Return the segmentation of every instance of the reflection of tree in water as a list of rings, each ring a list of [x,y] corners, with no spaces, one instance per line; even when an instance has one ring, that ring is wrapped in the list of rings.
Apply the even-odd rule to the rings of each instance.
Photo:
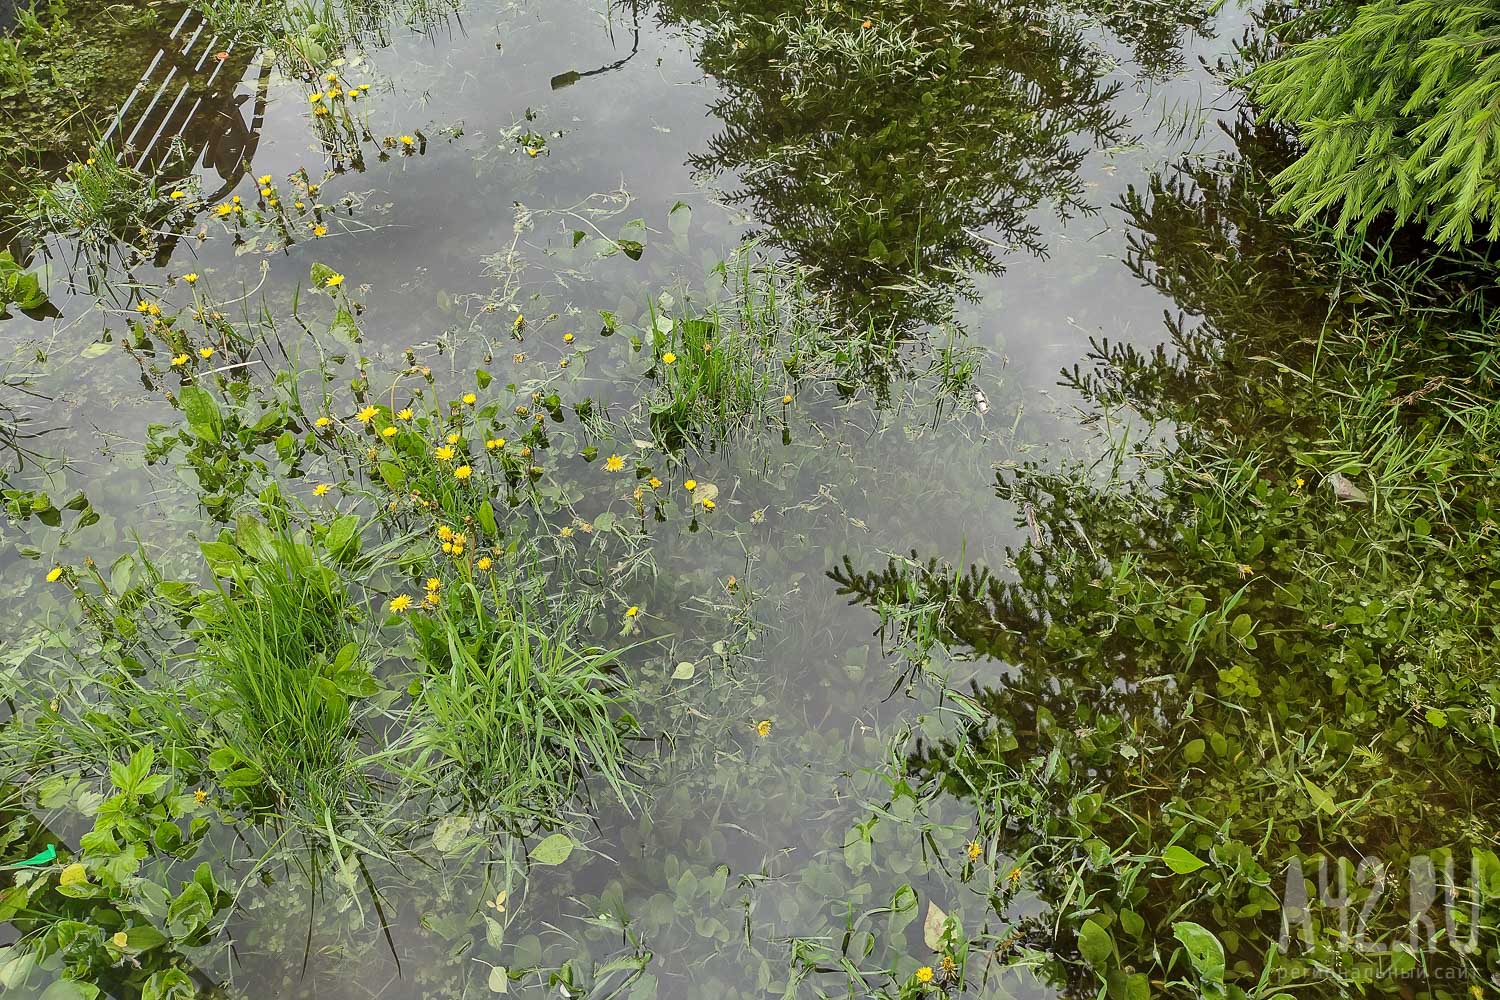
[[[1062,3],[906,1],[880,5],[865,28],[859,14],[779,0],[717,0],[709,3],[662,0],[653,6],[662,20],[695,27],[699,63],[725,93],[712,109],[724,126],[691,164],[706,174],[734,173],[738,183],[729,198],[751,210],[773,242],[783,247],[853,313],[897,334],[949,317],[955,296],[970,290],[972,274],[996,272],[1011,247],[1043,251],[1042,231],[1030,215],[1046,201],[1062,216],[1089,210],[1077,171],[1088,150],[1119,141],[1127,124],[1108,107],[1119,85],[1102,83],[1102,57]],[[1137,31],[1144,45],[1176,40],[1178,22],[1156,16],[1160,35]]]
[[[1484,596],[1500,574],[1485,532],[1484,459],[1452,456],[1443,545],[1424,547],[1405,525],[1412,513],[1338,503],[1303,457],[1327,445],[1349,403],[1330,399],[1330,385],[1356,394],[1379,392],[1380,432],[1416,444],[1452,443],[1464,431],[1445,416],[1463,391],[1479,362],[1447,338],[1455,331],[1489,332],[1482,271],[1452,266],[1401,272],[1338,271],[1335,248],[1289,233],[1267,215],[1263,164],[1282,155],[1274,138],[1241,129],[1238,164],[1185,164],[1124,199],[1136,230],[1129,267],[1198,320],[1169,320],[1173,352],[1097,344],[1093,369],[1071,379],[1087,396],[1179,422],[1175,441],[1131,478],[1102,485],[1085,471],[1001,477],[1000,491],[1035,518],[1034,534],[1006,576],[915,558],[866,572],[849,563],[832,574],[843,593],[874,608],[931,606],[936,631],[953,647],[1009,664],[1004,677],[972,691],[989,718],[957,740],[918,746],[909,765],[975,802],[985,834],[1024,863],[1027,888],[1051,911],[1019,921],[1020,941],[1052,956],[1046,972],[1070,996],[1095,995],[1102,970],[1115,997],[1176,980],[1180,996],[1199,988],[1173,933],[1181,920],[1210,927],[1227,949],[1230,982],[1248,990],[1278,961],[1276,989],[1304,982],[1313,995],[1348,994],[1360,975],[1377,995],[1423,987],[1378,970],[1389,955],[1354,953],[1335,939],[1336,915],[1323,911],[1311,968],[1274,957],[1288,858],[1306,857],[1316,898],[1316,857],[1380,856],[1405,886],[1407,855],[1451,847],[1464,880],[1472,847],[1493,850],[1496,728],[1489,720],[1495,620]],[[1446,949],[1423,959],[1463,980],[1493,970]],[[1406,925],[1395,893],[1371,902],[1372,934]],[[1178,875],[1157,859],[1175,845],[1207,865]],[[1089,912],[1109,933],[1079,941]],[[1368,881],[1351,892],[1355,913],[1370,899]]]

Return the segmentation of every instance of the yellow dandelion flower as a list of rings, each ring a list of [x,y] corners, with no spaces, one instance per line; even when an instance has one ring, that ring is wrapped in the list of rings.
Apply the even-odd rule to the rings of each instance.
[[[327,226],[322,224],[317,224],[312,227],[312,230],[314,237],[319,238],[325,237],[328,231]]]
[[[462,398],[464,405],[473,406],[477,403],[477,396],[473,393],[467,393]]]
[[[233,213],[233,207],[228,204],[221,204],[216,209],[217,216],[226,217]]]
[[[437,448],[434,453],[436,458],[443,462],[451,461],[456,453],[451,446],[445,445]]]
[[[487,571],[492,567],[493,563],[491,559],[487,557],[481,557],[476,563],[477,568],[482,571]]]
[[[388,439],[394,437],[398,432],[398,428],[394,426],[387,426],[381,430],[382,436]]]
[[[702,502],[704,509],[708,511],[712,511],[716,505],[714,500],[710,499],[704,499]]]
[[[440,603],[441,599],[440,595],[435,592],[427,592],[424,597],[424,604],[430,607],[435,607]]]
[[[412,408],[402,408],[396,415],[399,420],[406,421],[412,420],[414,415]]]
[[[408,595],[403,594],[391,599],[389,603],[389,608],[392,612],[399,613],[403,612],[410,608],[413,599]]]
[[[204,347],[199,349],[198,353],[201,359],[208,360],[213,356],[214,352],[212,348],[208,347]]]
[[[171,365],[175,367],[180,367],[189,363],[190,359],[190,355],[185,353],[174,356],[171,360]]]
[[[690,491],[696,489],[697,485],[696,480],[692,479],[686,479],[683,484],[684,489]]]
[[[264,186],[272,184],[273,178],[271,174],[267,174],[265,175],[261,175],[258,179],[258,183]]]
[[[327,495],[330,491],[331,487],[330,484],[324,483],[319,483],[312,491],[314,496],[321,497]]]
[[[982,855],[983,851],[982,845],[976,840],[971,840],[966,846],[966,853],[969,861],[974,862],[979,860]]]
[[[208,792],[201,788],[194,791],[194,796],[195,802],[200,805],[205,803],[208,798]]]
[[[926,984],[931,982],[934,977],[934,970],[929,966],[922,966],[917,971],[915,975],[916,980],[920,983]]]
[[[453,473],[455,478],[461,481],[466,480],[472,475],[472,468],[468,465],[463,465],[456,467]]]
[[[460,439],[460,435],[456,433],[451,433],[445,438],[448,444],[456,445]]]
[[[504,447],[506,443],[506,438],[494,438],[486,441],[485,445],[487,450],[496,450]]]
[[[448,525],[440,525],[437,530],[438,536],[442,541],[451,541],[454,534],[453,530]]]
[[[628,618],[633,618],[639,615],[639,606],[630,606],[625,612],[625,616]]]
[[[415,142],[414,137],[407,135],[400,136],[400,143],[404,146],[409,147],[413,146]]]
[[[653,476],[648,480],[648,484],[652,490],[661,488],[662,481],[658,478]]]
[[[262,197],[270,197],[272,193],[271,189],[267,187],[263,187],[259,190]]]
[[[785,394],[782,398],[783,405],[789,405],[793,402],[793,398],[791,394]]]
[[[323,94],[320,92],[316,92],[308,96],[310,104],[319,104],[323,99]]]
[[[46,575],[47,582],[54,583],[58,581],[62,576],[64,572],[62,566],[54,566]]]
[[[762,738],[767,738],[770,734],[772,730],[773,724],[771,720],[768,719],[757,722],[755,726],[755,730],[758,736]]]
[[[570,332],[564,334],[562,339],[566,343],[572,343],[575,338],[574,334]]]
[[[180,200],[186,197],[185,191],[175,190],[170,195],[171,199],[176,200]]]
[[[617,454],[612,454],[606,459],[605,466],[605,470],[609,472],[618,472],[624,469],[625,463],[623,457]]]
[[[574,533],[574,529],[570,526],[565,526],[560,528],[558,533],[559,537],[566,538],[572,537]]]
[[[1010,870],[1007,876],[1009,882],[1013,885],[1019,883],[1022,877],[1023,871],[1021,866],[1017,865]]]
[[[325,287],[333,288],[342,284],[345,279],[343,275],[335,273],[329,276],[325,282]]]
[[[367,424],[377,416],[379,411],[375,406],[368,405],[357,412],[356,417],[361,423]]]
[[[199,279],[199,275],[195,272],[191,272],[183,275],[183,280],[190,285],[196,284]]]
[[[668,351],[662,355],[662,361],[667,365],[673,365],[677,359],[675,353]]]
[[[316,427],[321,428],[326,428],[332,424],[332,420],[328,417],[324,416],[320,416],[314,422]]]
[[[426,591],[430,592],[434,592],[439,590],[441,586],[441,582],[440,578],[433,577],[426,580],[425,587]]]

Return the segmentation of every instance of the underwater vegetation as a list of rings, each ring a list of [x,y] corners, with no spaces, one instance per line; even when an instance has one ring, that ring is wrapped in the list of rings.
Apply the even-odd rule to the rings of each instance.
[[[167,3],[140,7],[54,0],[9,11],[0,52],[0,447],[0,995],[58,1000],[335,996],[934,1000],[965,997],[1482,1000],[1500,987],[1496,678],[1500,568],[1494,269],[1488,245],[1487,7],[1420,0],[1259,5],[1141,0],[902,0],[865,9],[830,0]]]

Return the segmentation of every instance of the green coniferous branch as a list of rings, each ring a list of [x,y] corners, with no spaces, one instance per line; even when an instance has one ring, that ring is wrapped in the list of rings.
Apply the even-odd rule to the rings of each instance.
[[[1289,23],[1280,32],[1287,49],[1245,78],[1252,95],[1269,117],[1295,126],[1306,152],[1275,178],[1280,207],[1306,222],[1317,216],[1331,218],[1340,231],[1361,231],[1387,213],[1397,224],[1420,223],[1432,238],[1446,244],[1500,236],[1500,0],[1375,0],[1363,3],[1321,4],[1313,15]]]

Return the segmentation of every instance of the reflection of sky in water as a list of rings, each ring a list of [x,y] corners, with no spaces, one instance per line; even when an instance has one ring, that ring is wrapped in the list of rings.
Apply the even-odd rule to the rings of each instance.
[[[597,193],[625,188],[635,202],[615,217],[595,220],[606,234],[639,217],[653,230],[639,264],[620,254],[559,276],[544,249],[565,247],[576,222],[540,214],[522,240],[526,261],[515,300],[529,315],[565,314],[533,337],[596,329],[599,308],[631,318],[663,287],[694,286],[754,222],[720,206],[685,165],[718,131],[705,109],[721,92],[695,65],[693,45],[643,17],[638,50],[624,65],[553,91],[552,78],[608,65],[629,55],[635,38],[629,15],[558,0],[543,5],[473,5],[426,37],[403,35],[346,75],[373,83],[368,106],[374,136],[422,133],[424,154],[378,160],[367,146],[367,169],[327,181],[325,199],[356,193],[362,201],[349,226],[285,251],[236,253],[224,236],[180,243],[167,270],[201,272],[220,296],[260,281],[273,311],[284,312],[315,260],[347,275],[361,302],[372,373],[398,366],[402,348],[434,344],[447,331],[466,330],[499,280],[482,261],[512,244],[518,202],[535,211],[580,205]],[[1121,265],[1128,234],[1116,202],[1189,145],[1203,151],[1224,145],[1214,125],[1177,129],[1173,123],[1206,117],[1221,91],[1197,65],[1200,54],[1212,59],[1240,29],[1231,20],[1215,41],[1194,40],[1179,79],[1149,87],[1121,69],[1114,111],[1128,117],[1137,145],[1088,155],[1079,174],[1098,213],[1061,224],[1046,205],[1030,213],[1044,235],[1047,257],[1010,254],[1006,273],[977,279],[978,302],[958,304],[957,317],[979,346],[993,352],[979,377],[992,411],[921,435],[865,433],[879,419],[866,412],[818,411],[829,437],[794,423],[792,448],[724,449],[694,466],[699,478],[720,483],[739,522],[767,502],[768,483],[791,480],[806,506],[776,509],[746,537],[769,552],[767,587],[795,591],[754,669],[785,679],[754,712],[777,718],[782,731],[814,730],[829,748],[826,759],[777,761],[788,788],[765,796],[753,817],[731,803],[715,819],[734,833],[711,848],[737,877],[775,859],[776,872],[795,872],[859,813],[849,801],[817,811],[793,788],[812,785],[833,803],[848,785],[838,772],[879,765],[862,727],[912,714],[905,698],[880,701],[891,688],[872,645],[870,611],[848,608],[822,574],[849,552],[862,569],[908,549],[999,564],[1004,545],[1020,538],[1012,509],[994,499],[992,463],[1017,457],[1005,438],[1013,421],[1042,449],[1079,431],[1035,416],[1067,400],[1054,386],[1058,370],[1082,360],[1094,335],[1150,346],[1163,338],[1162,312],[1174,306]],[[85,475],[116,477],[99,505],[150,534],[149,497],[162,482],[127,466],[148,421],[173,420],[165,406],[142,397],[122,356],[89,361],[90,385],[65,363],[48,368],[37,385],[60,400],[47,419],[68,425],[51,446],[82,462]],[[627,878],[659,882],[661,857],[700,849],[678,820],[700,804],[673,800],[669,787],[657,790],[656,825],[623,818],[601,824]],[[252,175],[322,170],[302,84],[275,81]],[[295,995],[418,995],[398,979],[381,945],[371,942],[355,979],[341,959],[315,960]],[[680,560],[743,573],[745,554],[734,537],[686,536],[670,524],[656,534],[661,564]],[[57,296],[65,315],[50,335],[49,356],[75,357],[103,325],[85,297]],[[806,913],[783,901],[799,889],[794,878],[764,890],[780,933],[794,933]],[[248,954],[301,946],[250,930],[270,912],[257,906],[244,917]],[[676,247],[667,229],[668,211],[681,200],[695,210],[688,244]],[[0,327],[7,349],[48,334],[45,327],[18,319]],[[396,902],[398,947],[411,947],[421,915]],[[507,133],[515,127],[548,136],[547,152],[531,159]],[[513,313],[502,310],[478,319],[501,352]],[[571,890],[596,893],[616,871],[602,861]],[[631,384],[587,386],[599,396],[629,399]],[[5,574],[33,573],[35,563],[6,558]],[[576,905],[538,901],[538,912],[578,913]],[[697,996],[694,984],[680,979],[662,995]],[[703,946],[685,940],[657,942],[662,953]],[[856,680],[847,662],[868,655],[868,671]],[[624,350],[619,336],[600,349]],[[504,357],[492,365],[505,382]],[[710,179],[728,191],[734,178]],[[238,191],[253,202],[249,180]]]

